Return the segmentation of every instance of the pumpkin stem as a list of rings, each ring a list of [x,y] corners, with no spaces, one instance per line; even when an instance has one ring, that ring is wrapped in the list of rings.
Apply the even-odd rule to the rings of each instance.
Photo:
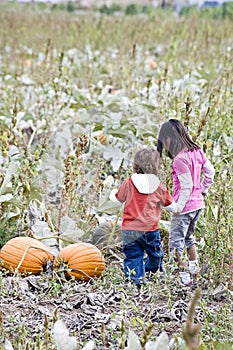
[[[64,242],[68,242],[70,245],[71,240],[60,236],[58,235],[50,235],[52,236],[42,237],[36,237],[37,240],[42,241],[44,240],[53,238],[64,241]]]
[[[69,268],[67,262],[66,264],[58,254],[58,257],[60,265],[58,271],[55,272],[58,273],[70,272],[74,271],[82,274],[90,279],[92,279],[92,277],[83,271],[79,269],[75,268]]]
[[[39,247],[29,246],[25,249],[25,250],[21,259],[15,270],[14,274],[14,278],[18,272],[18,270],[21,265],[22,264],[25,257],[29,249],[34,249],[46,252],[47,253],[49,252],[45,249]]]
[[[90,279],[94,279],[92,277],[85,272],[79,269],[75,268],[70,268],[66,271],[70,272],[74,271],[82,274]]]

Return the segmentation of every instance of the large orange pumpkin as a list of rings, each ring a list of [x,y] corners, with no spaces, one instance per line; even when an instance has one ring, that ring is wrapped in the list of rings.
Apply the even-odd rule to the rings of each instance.
[[[105,269],[105,261],[103,256],[100,250],[95,246],[91,244],[87,243],[75,243],[67,246],[60,251],[55,260],[54,265],[55,270],[63,269],[64,266],[71,270],[66,272],[66,276],[70,277],[74,276],[77,280],[84,280],[86,281],[93,277],[99,277]]]
[[[43,272],[44,268],[49,260],[53,261],[53,256],[48,247],[41,242],[37,240],[30,237],[15,237],[10,240],[1,248],[0,253],[0,266],[12,272],[16,270],[21,273],[27,273],[38,274]]]

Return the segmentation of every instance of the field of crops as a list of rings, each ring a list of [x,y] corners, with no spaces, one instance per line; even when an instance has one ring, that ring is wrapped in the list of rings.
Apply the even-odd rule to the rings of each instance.
[[[125,284],[122,268],[121,243],[113,229],[105,232],[105,245],[100,247],[106,261],[106,270],[102,276],[89,282],[70,280],[54,272],[37,276],[23,276],[16,273],[12,274],[2,269],[0,273],[0,350],[25,349],[34,350],[73,349],[122,349],[233,349],[233,324],[232,313],[233,301],[232,228],[233,224],[232,205],[233,140],[232,135],[233,105],[233,24],[232,19],[204,17],[197,12],[179,18],[169,9],[131,15],[108,15],[97,12],[80,14],[44,6],[9,3],[0,3],[0,248],[14,236],[30,236],[41,240],[52,249],[54,256],[65,245],[81,241],[93,243],[95,231],[102,223],[113,222],[118,226],[123,209],[109,201],[109,192],[131,173],[132,157],[136,149],[144,145],[156,146],[159,127],[168,118],[178,118],[184,123],[192,136],[202,147],[215,168],[215,180],[205,201],[205,209],[196,230],[199,257],[203,272],[198,281],[199,288],[195,290],[184,288],[180,285],[176,266],[169,262],[168,243],[170,214],[163,211],[160,226],[165,254],[166,277],[150,276],[147,284],[140,293]],[[168,157],[162,164],[160,178],[172,192],[171,163]],[[192,309],[187,309],[192,299]]]

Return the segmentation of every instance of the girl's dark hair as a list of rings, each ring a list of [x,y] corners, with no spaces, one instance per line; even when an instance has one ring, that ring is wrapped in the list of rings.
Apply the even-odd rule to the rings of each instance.
[[[187,149],[188,151],[192,151],[201,148],[197,144],[192,141],[185,127],[179,120],[175,119],[170,119],[162,125],[159,132],[158,138],[157,149],[161,158],[164,146],[167,151],[168,155],[172,160],[182,149]]]
[[[143,148],[136,152],[136,153],[134,157],[133,167],[133,171],[137,173],[152,174],[158,175],[160,164],[160,156],[158,152],[155,148],[151,148],[147,147],[149,148]]]

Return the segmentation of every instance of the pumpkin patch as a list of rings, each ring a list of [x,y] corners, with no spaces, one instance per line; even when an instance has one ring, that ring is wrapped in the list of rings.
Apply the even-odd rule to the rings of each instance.
[[[54,269],[57,270],[63,266],[71,271],[66,271],[66,276],[70,277],[74,276],[78,280],[88,280],[93,277],[100,277],[102,273],[105,269],[105,261],[103,256],[100,250],[95,246],[91,244],[87,243],[74,243],[62,249],[57,256],[54,263]]]
[[[33,238],[29,237],[15,237],[10,240],[1,248],[0,253],[0,266],[8,270],[13,272],[16,270],[21,273],[25,273],[40,274],[44,269],[46,265],[49,260],[53,261],[53,256],[48,247],[41,242]]]

